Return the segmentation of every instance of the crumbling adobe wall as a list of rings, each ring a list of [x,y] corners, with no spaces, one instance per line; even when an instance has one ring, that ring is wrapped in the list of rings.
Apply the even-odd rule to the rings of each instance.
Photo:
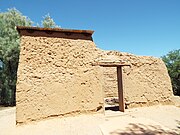
[[[18,71],[18,75],[16,97],[16,119],[17,123],[25,123],[29,121],[33,121],[53,116],[65,115],[83,112],[87,112],[96,111],[103,108],[103,104],[102,85],[101,80],[102,76],[101,71],[99,66],[92,66],[98,54],[95,44],[90,40],[75,39],[71,39],[48,37],[21,36],[21,47],[19,64]]]
[[[161,59],[145,56],[136,56],[131,54],[112,51],[104,51],[97,48],[92,40],[90,33],[84,33],[80,30],[76,31],[62,29],[51,31],[51,29],[38,29],[26,28],[26,30],[21,29],[19,32],[21,36],[21,46],[20,57],[18,69],[18,74],[16,94],[16,119],[17,123],[25,123],[29,121],[33,121],[49,117],[65,115],[72,115],[77,113],[94,112],[102,109],[104,104],[103,99],[105,97],[117,97],[117,73],[116,68],[107,68],[96,65],[96,62],[120,62],[125,61],[125,63],[129,63],[132,67],[123,67],[123,82],[125,99],[127,107],[133,107],[147,105],[160,104],[158,103],[166,104],[171,103],[171,98],[173,94],[170,80],[165,65]]]
[[[105,61],[109,61],[113,62],[124,61],[132,66],[130,67],[123,67],[123,81],[125,100],[128,107],[133,107],[147,105],[152,105],[161,103],[162,104],[167,104],[171,103],[171,98],[173,94],[172,89],[170,78],[169,76],[165,65],[161,59],[148,56],[136,56],[131,54],[118,52],[116,51],[104,51],[102,57],[98,60]],[[105,91],[105,97],[118,97],[117,78],[117,73],[116,68],[109,68],[111,67],[105,68],[106,67],[102,68],[104,76],[103,78],[104,78],[103,88]]]

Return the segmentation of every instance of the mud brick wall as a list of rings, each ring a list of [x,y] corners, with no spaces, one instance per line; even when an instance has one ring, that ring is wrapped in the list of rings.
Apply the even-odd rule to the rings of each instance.
[[[114,51],[106,51],[96,48],[91,36],[93,34],[81,30],[51,29],[35,28],[29,27],[31,28],[22,28],[19,32],[21,36],[20,53],[20,57],[18,69],[18,74],[16,96],[16,119],[17,123],[25,123],[30,121],[34,121],[50,117],[69,115],[84,113],[96,112],[100,110],[103,110],[104,102],[103,98],[110,97],[118,97],[117,80],[117,73],[116,68],[109,68],[101,67],[95,64],[97,62],[120,62],[124,61],[132,66],[128,67],[123,67],[123,81],[125,101],[128,107],[147,106],[157,104],[170,104],[173,93],[170,79],[165,65],[161,59],[147,56],[138,56],[127,53],[125,53]]]
[[[136,56],[131,54],[118,52],[116,51],[104,51],[103,56],[100,61],[120,61],[122,60],[127,62],[132,66],[130,67],[123,67],[123,82],[125,99],[126,103],[129,107],[133,107],[146,105],[163,104],[170,104],[171,102],[171,98],[173,95],[173,93],[170,78],[169,76],[165,65],[161,59],[148,56]],[[111,68],[107,67],[109,68],[102,68],[104,81],[103,84],[103,89],[105,92],[105,97],[118,97],[117,80],[117,73],[116,68]]]
[[[72,115],[78,113],[95,112],[102,108],[103,105],[102,84],[100,80],[102,76],[99,66],[91,66],[97,56],[95,55],[97,50],[95,45],[93,41],[89,40],[77,39],[72,39],[49,37],[45,37],[21,36],[21,47],[19,64],[18,71],[18,75],[16,97],[16,119],[17,123],[25,123],[29,121],[33,121],[50,117],[62,115]]]

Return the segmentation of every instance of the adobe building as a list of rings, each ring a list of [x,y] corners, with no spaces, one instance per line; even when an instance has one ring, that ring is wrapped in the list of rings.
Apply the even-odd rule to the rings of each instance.
[[[20,27],[16,27],[21,37],[20,50],[20,56],[18,70],[16,97],[16,119],[17,123],[25,123],[30,121],[34,121],[50,117],[72,115],[83,113],[100,112],[101,114],[104,110],[104,97],[117,97],[122,95],[118,95],[117,74],[117,67],[102,67],[98,62],[120,63],[122,71],[122,79],[120,80],[123,84],[123,102],[129,107],[133,107],[145,105],[163,104],[167,104],[171,103],[172,89],[171,83],[165,65],[161,59],[145,56],[136,56],[131,54],[114,51],[105,51],[98,49],[92,39],[93,31],[87,30],[74,30],[55,28]],[[130,66],[122,66],[123,62]]]

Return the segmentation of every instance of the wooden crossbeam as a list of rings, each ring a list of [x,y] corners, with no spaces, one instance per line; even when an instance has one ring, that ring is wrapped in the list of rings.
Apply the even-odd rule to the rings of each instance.
[[[105,67],[120,67],[125,66],[129,66],[131,65],[124,62],[98,62],[97,65]]]

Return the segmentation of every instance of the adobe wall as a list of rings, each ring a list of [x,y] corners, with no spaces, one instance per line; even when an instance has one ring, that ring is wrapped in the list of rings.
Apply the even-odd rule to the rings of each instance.
[[[92,66],[94,61],[98,54],[95,44],[90,40],[76,39],[72,39],[49,37],[45,37],[21,36],[21,47],[19,64],[18,71],[18,75],[16,97],[16,119],[17,123],[25,123],[29,121],[33,121],[49,117],[57,116],[62,115],[72,115],[78,113],[95,112],[103,108],[102,82],[101,84],[102,73],[99,66]]]
[[[171,98],[173,95],[173,93],[170,78],[167,71],[166,67],[164,63],[161,59],[147,56],[136,56],[131,54],[118,52],[116,51],[104,51],[103,53],[103,57],[98,59],[101,61],[109,61],[113,62],[121,61],[125,61],[131,65],[131,67],[123,67],[123,79],[124,93],[126,104],[129,107],[133,107],[146,105],[163,104],[167,104],[171,103]],[[105,97],[118,97],[117,84],[117,73],[116,68],[107,67],[103,67],[102,69],[103,73],[103,78],[104,82],[103,84],[103,88],[105,92]]]
[[[167,104],[171,103],[171,98],[173,94],[170,79],[165,65],[161,59],[145,56],[136,56],[131,54],[114,51],[104,51],[97,48],[92,40],[92,32],[90,31],[75,30],[40,28],[24,27],[20,27],[21,43],[20,57],[18,69],[16,96],[16,119],[17,123],[25,123],[29,121],[35,121],[49,117],[69,115],[73,115],[78,113],[95,112],[103,110],[104,102],[103,97],[117,97],[117,77],[116,68],[107,68],[96,65],[95,63],[100,61],[111,62],[120,62],[124,61],[132,66],[130,67],[123,67],[123,81],[125,100],[127,107],[133,107],[146,105],[163,104]]]

